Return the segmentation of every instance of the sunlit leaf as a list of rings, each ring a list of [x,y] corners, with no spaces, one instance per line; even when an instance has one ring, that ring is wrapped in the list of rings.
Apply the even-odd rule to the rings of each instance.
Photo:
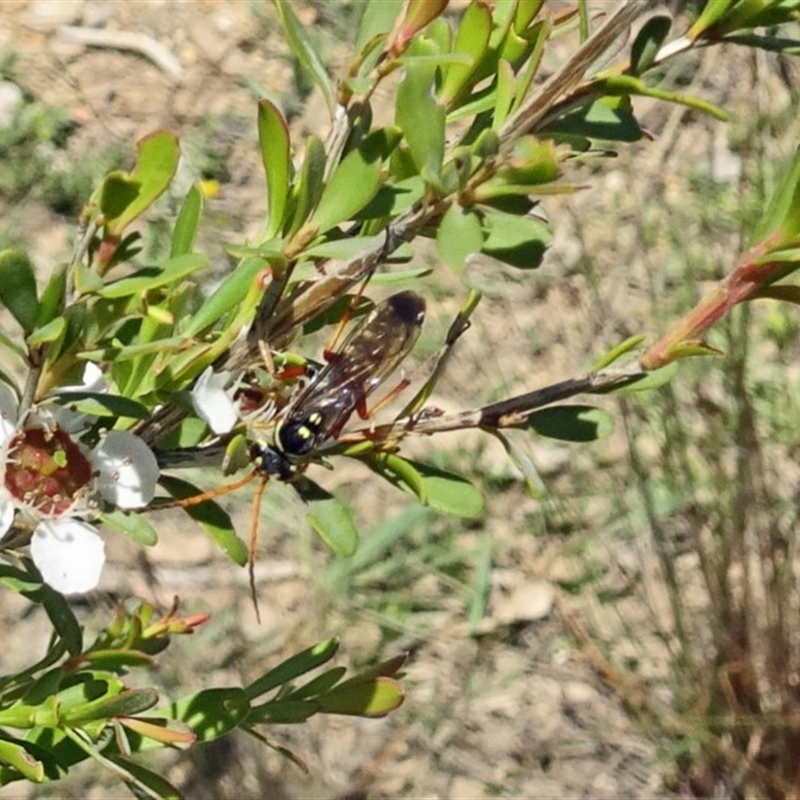
[[[356,552],[358,545],[358,534],[351,513],[344,503],[307,478],[302,481],[302,496],[309,506],[307,519],[313,530],[338,557],[349,558]]]
[[[158,540],[157,531],[147,519],[139,512],[127,512],[116,508],[114,511],[101,513],[100,517],[101,521],[112,529],[122,533],[127,536],[133,541],[144,546],[154,546]]]
[[[481,59],[488,45],[493,22],[490,8],[484,4],[473,3],[468,6],[461,19],[452,48],[452,52],[468,56],[468,62],[464,64],[454,63],[447,68],[440,92],[440,100],[447,107],[461,92],[470,89],[469,77],[474,67]]]
[[[528,216],[519,216],[495,210],[486,210],[483,216],[484,228],[486,236],[482,251],[510,265],[525,269],[531,269],[539,266],[552,237],[547,227],[543,222]]]
[[[402,131],[419,174],[429,183],[436,186],[440,183],[445,144],[445,110],[436,97],[434,87],[437,65],[431,62],[412,61],[406,65],[405,77],[398,88],[396,96],[395,121]],[[433,49],[422,42],[417,42],[419,51],[433,54]]]
[[[190,189],[182,205],[175,222],[172,238],[170,254],[171,258],[192,253],[198,231],[203,209],[204,199],[203,192],[195,182]]]
[[[0,761],[19,772],[22,777],[35,783],[43,782],[45,776],[44,765],[30,753],[23,744],[0,737]]]
[[[400,706],[404,700],[404,694],[401,684],[392,678],[381,677],[367,682],[349,685],[342,688],[336,687],[330,692],[318,698],[322,712],[375,718],[385,716]]]
[[[108,299],[112,299],[129,296],[139,296],[148,291],[182,279],[207,265],[207,258],[199,254],[188,253],[167,260],[160,265],[142,268],[129,276],[106,284],[97,290],[97,294]]]
[[[258,104],[258,131],[261,154],[267,182],[268,202],[268,217],[263,240],[268,241],[279,233],[283,224],[292,174],[290,143],[287,123],[281,111],[267,99],[261,99]]]
[[[216,739],[245,722],[250,712],[250,704],[243,689],[235,688],[215,688],[202,691],[194,695],[180,699],[171,705],[164,715],[185,722],[197,736],[198,741],[205,742]]]
[[[138,155],[136,166],[131,174],[117,171],[111,173],[106,177],[100,193],[99,206],[105,217],[105,227],[111,235],[120,235],[129,224],[146,210],[168,187],[176,171],[180,155],[177,137],[170,132],[158,131],[141,139],[137,144]]]
[[[440,257],[445,264],[456,269],[462,269],[468,256],[480,252],[483,245],[483,229],[480,217],[473,211],[454,204],[445,214],[442,220],[437,233],[437,249]]]

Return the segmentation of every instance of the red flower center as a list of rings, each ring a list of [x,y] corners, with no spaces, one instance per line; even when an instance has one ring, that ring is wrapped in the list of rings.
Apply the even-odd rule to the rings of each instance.
[[[26,429],[17,433],[10,443],[8,460],[5,471],[5,486],[12,496],[46,515],[59,515],[69,509],[80,492],[92,479],[92,469],[88,460],[76,443],[61,428],[40,428]]]

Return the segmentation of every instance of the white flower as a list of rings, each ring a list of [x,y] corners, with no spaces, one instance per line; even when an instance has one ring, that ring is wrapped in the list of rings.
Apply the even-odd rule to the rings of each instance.
[[[193,406],[197,414],[209,427],[216,435],[229,433],[239,421],[239,410],[233,399],[235,389],[226,389],[231,373],[225,372],[215,373],[210,365],[197,379],[191,393]]]
[[[96,587],[105,559],[103,540],[89,522],[97,516],[102,500],[124,510],[146,506],[153,498],[159,473],[155,457],[143,441],[129,432],[111,430],[88,455],[82,446],[45,411],[33,411],[22,423],[17,420],[16,400],[8,387],[0,383],[0,536],[8,532],[17,515],[34,529],[31,544],[31,555],[44,580],[61,593],[84,592]]]

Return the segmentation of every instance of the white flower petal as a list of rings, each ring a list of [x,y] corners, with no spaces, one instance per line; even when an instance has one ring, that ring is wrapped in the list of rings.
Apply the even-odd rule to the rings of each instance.
[[[215,434],[222,434],[230,432],[237,423],[239,419],[238,409],[225,389],[230,374],[226,372],[215,373],[209,366],[198,378],[191,392],[194,409],[200,418],[204,420]]]
[[[4,383],[0,382],[0,447],[5,446],[13,436],[16,431],[18,416],[18,400],[16,396],[9,386]]]
[[[148,505],[155,495],[155,487],[160,474],[156,458],[148,446],[138,437],[128,432],[120,431],[111,431],[103,439],[91,454],[90,460],[99,473],[98,489],[102,497],[119,508],[128,509],[142,507]]]
[[[105,559],[104,542],[92,526],[74,519],[63,518],[55,521],[44,521],[37,525],[31,541],[31,555],[45,582],[58,591],[65,594],[85,592],[89,591],[97,586]]]
[[[12,496],[4,486],[0,486],[0,536],[4,535],[11,527],[15,513],[15,506]]]

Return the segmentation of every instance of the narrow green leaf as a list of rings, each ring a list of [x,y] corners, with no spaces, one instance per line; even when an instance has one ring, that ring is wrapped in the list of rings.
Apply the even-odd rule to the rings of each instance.
[[[81,653],[83,646],[82,629],[64,597],[46,584],[42,584],[37,591],[25,594],[33,600],[42,604],[55,631],[65,644],[70,655],[75,656]]]
[[[163,800],[182,800],[182,796],[179,790],[162,776],[139,763],[115,753],[110,753],[107,758],[136,781],[138,785],[128,782],[128,787],[135,796],[146,796],[141,793],[142,786],[147,789],[150,797],[159,798]]]
[[[62,265],[53,272],[42,292],[39,304],[39,309],[36,323],[37,333],[40,333],[41,328],[50,323],[63,312],[67,270],[66,265]]]
[[[64,405],[74,406],[78,411],[95,416],[105,416],[124,417],[138,419],[147,419],[151,413],[149,409],[141,404],[124,396],[107,394],[98,392],[76,391],[62,391],[57,394]]]
[[[247,545],[236,534],[230,515],[226,512],[214,501],[209,501],[181,509],[190,516],[226,554],[232,560],[237,564],[243,566],[247,563],[248,555]],[[199,489],[188,482],[175,477],[161,474],[159,482],[175,499],[184,499],[201,493]],[[156,506],[152,511],[158,511]]]
[[[580,442],[592,441],[610,434],[614,427],[614,420],[606,411],[587,405],[564,405],[541,409],[530,414],[527,421],[527,427],[544,436],[565,441]]]
[[[484,507],[484,500],[480,491],[464,477],[418,461],[409,462],[421,477],[426,499],[425,504],[439,512],[465,518],[477,518],[482,514]]]
[[[106,284],[97,290],[97,294],[108,299],[113,299],[130,296],[140,296],[146,292],[180,280],[189,275],[207,266],[207,260],[205,256],[199,254],[187,253],[167,260],[161,264],[155,266],[141,268],[131,275]]]
[[[292,173],[289,131],[286,121],[281,111],[267,99],[261,99],[258,105],[258,131],[261,154],[267,182],[268,200],[268,216],[263,241],[268,241],[276,236],[281,231],[288,199]]]
[[[0,300],[5,306],[26,334],[34,330],[39,313],[39,305],[35,278],[32,265],[27,255],[20,251],[7,249],[0,252]]]
[[[335,105],[335,92],[333,84],[326,70],[324,62],[315,49],[307,33],[306,29],[296,18],[291,8],[291,4],[285,0],[273,0],[281,22],[286,33],[289,46],[300,64],[310,75],[322,92],[325,99],[330,117],[332,118]]]
[[[445,110],[435,95],[435,82],[437,67],[436,63],[413,60],[407,63],[405,77],[398,88],[396,95],[395,121],[402,131],[419,174],[431,185],[438,186],[440,182],[445,146]],[[416,41],[418,54],[435,55],[432,46],[428,43]]]
[[[185,722],[195,734],[199,742],[208,742],[216,739],[245,722],[250,712],[250,705],[244,690],[237,688],[216,688],[202,691],[194,695],[183,698],[172,704],[164,716]]]
[[[373,718],[385,716],[402,705],[404,698],[402,686],[399,682],[391,678],[381,677],[369,682],[350,685],[341,689],[337,687],[327,694],[318,698],[321,712],[326,713],[359,716]]]
[[[100,514],[101,521],[109,527],[125,535],[138,544],[145,546],[153,546],[158,542],[158,536],[156,530],[140,512],[128,512],[117,509],[116,510]]]
[[[295,201],[291,226],[287,232],[287,238],[297,231],[307,219],[320,200],[324,189],[324,177],[326,162],[326,156],[323,142],[316,136],[311,134],[306,142],[305,152],[302,167],[295,188]]]
[[[668,14],[657,14],[647,20],[639,31],[631,47],[631,71],[633,75],[639,76],[649,69],[670,31],[672,19]]]
[[[707,2],[703,8],[702,12],[686,34],[687,38],[696,39],[703,35],[707,30],[728,14],[730,10],[739,0],[716,0],[713,2]]]
[[[465,209],[455,203],[445,214],[437,232],[437,251],[443,262],[452,268],[460,270],[464,268],[467,257],[481,251],[484,242],[483,229],[480,217],[472,209]]]
[[[324,190],[318,205],[309,223],[315,226],[318,234],[322,234],[346,220],[350,219],[363,209],[376,195],[381,185],[383,162],[388,159],[399,140],[399,132],[392,129],[384,129],[369,135],[356,148],[347,155],[337,167]]]
[[[44,765],[27,750],[24,744],[2,738],[0,742],[0,761],[17,771],[22,777],[35,783],[41,783],[45,776]]]
[[[642,391],[648,391],[659,388],[670,381],[678,371],[679,365],[677,361],[673,361],[665,366],[656,370],[649,372],[645,377],[635,382],[614,391],[621,394],[634,393]]]
[[[116,716],[131,716],[153,708],[159,700],[157,690],[149,688],[144,689],[127,689],[116,694],[76,705],[66,705],[62,707],[60,717],[63,723],[69,725],[84,725],[89,722],[100,720],[106,720]]]
[[[358,534],[350,511],[341,501],[318,485],[306,478],[300,486],[303,499],[308,503],[310,508],[306,518],[314,531],[335,554],[342,558],[349,558],[356,552],[358,545]]]
[[[362,14],[360,19],[354,47],[355,52],[362,53],[366,47],[374,38],[391,31],[403,7],[405,0],[379,0],[379,2],[369,2],[362,4]]]
[[[141,139],[137,144],[138,155],[136,167],[131,174],[118,171],[110,173],[106,178],[100,191],[99,206],[105,217],[105,226],[109,234],[119,236],[130,223],[144,212],[167,188],[176,171],[180,155],[178,140],[174,134],[164,131],[158,131]]]
[[[599,358],[592,366],[591,371],[594,372],[604,369],[609,366],[624,355],[634,350],[644,341],[645,337],[643,334],[637,334],[627,339]]]
[[[422,505],[427,505],[427,497],[422,477],[410,462],[396,454],[392,453],[369,453],[363,460],[371,469],[397,487],[414,495]]]
[[[551,235],[547,227],[543,222],[528,216],[519,216],[495,210],[486,210],[483,215],[484,229],[486,236],[482,252],[492,256],[503,262],[522,269],[533,269],[541,264],[545,251],[551,240]]]
[[[258,275],[269,271],[269,263],[261,258],[249,258],[239,264],[233,272],[226,276],[221,285],[206,299],[201,308],[194,316],[183,331],[183,335],[188,338],[194,337],[213,325],[225,314],[233,309],[241,306],[248,295],[263,293],[263,284],[257,287]]]
[[[187,194],[176,219],[172,237],[170,257],[175,257],[192,253],[199,228],[204,202],[203,192],[198,184],[194,183]]]
[[[753,234],[752,244],[770,239],[771,250],[777,250],[794,241],[800,234],[800,148],[798,148],[788,169],[783,170],[784,177],[780,185],[774,192]]]
[[[488,6],[478,3],[472,3],[467,8],[463,15],[453,43],[452,52],[468,56],[468,64],[453,63],[446,71],[440,92],[440,100],[444,106],[448,106],[463,93],[467,93],[471,87],[469,79],[474,67],[483,57],[487,48],[492,28],[492,13]]]
[[[285,699],[294,701],[299,700],[305,700],[327,692],[335,686],[347,672],[346,667],[334,667],[313,679],[297,689],[286,695]]]
[[[603,98],[595,102],[567,113],[546,126],[545,133],[585,137],[591,139],[606,141],[636,142],[642,138],[642,131],[630,108],[613,100]],[[634,93],[631,85],[624,94]],[[677,95],[673,95],[673,101],[678,102]]]
[[[273,725],[280,724],[296,724],[304,722],[310,717],[319,712],[320,707],[319,700],[276,700],[268,702],[253,708],[248,720],[248,725],[261,724]]]
[[[252,700],[292,681],[329,661],[333,658],[338,649],[338,642],[334,639],[327,639],[303,651],[292,656],[257,679],[245,688],[246,697]]]

